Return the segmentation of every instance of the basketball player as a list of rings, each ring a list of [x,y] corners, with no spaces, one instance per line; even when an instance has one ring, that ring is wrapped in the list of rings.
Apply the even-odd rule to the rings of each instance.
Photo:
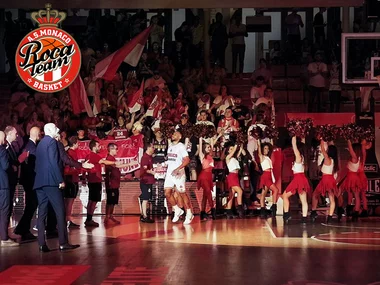
[[[185,167],[189,164],[190,160],[186,148],[184,144],[180,142],[182,135],[179,131],[175,131],[171,138],[172,142],[169,146],[167,153],[168,160],[167,163],[167,172],[164,184],[165,195],[167,199],[173,207],[175,212],[174,217],[172,220],[174,223],[178,221],[180,217],[184,212],[177,204],[173,196],[173,188],[176,187],[176,190],[184,201],[185,206],[186,210],[186,218],[184,222],[184,225],[190,224],[194,217],[191,210],[191,204],[189,198],[186,193],[185,185],[186,181]]]

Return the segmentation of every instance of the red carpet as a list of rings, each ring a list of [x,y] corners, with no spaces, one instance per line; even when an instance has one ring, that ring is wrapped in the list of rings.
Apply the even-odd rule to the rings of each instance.
[[[89,266],[66,265],[62,266],[61,265],[51,266],[31,266],[17,265],[11,267],[4,271],[0,273],[1,285],[29,284],[32,285],[36,284],[41,285],[46,284],[65,285],[69,285],[73,282],[91,267]]]

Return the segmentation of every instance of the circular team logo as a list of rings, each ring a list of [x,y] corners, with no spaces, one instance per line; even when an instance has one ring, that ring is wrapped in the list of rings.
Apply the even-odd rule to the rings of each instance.
[[[39,92],[46,93],[57,92],[66,88],[73,82],[78,75],[81,67],[81,53],[78,45],[72,36],[63,30],[58,28],[58,24],[66,18],[66,13],[55,10],[51,10],[51,4],[46,4],[46,9],[31,13],[31,18],[35,20],[39,24],[39,28],[32,31],[23,38],[16,51],[16,68],[18,73],[27,86]]]

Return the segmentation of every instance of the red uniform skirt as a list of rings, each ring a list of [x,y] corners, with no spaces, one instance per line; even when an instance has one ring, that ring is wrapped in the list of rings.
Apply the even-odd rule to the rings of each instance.
[[[266,185],[267,188],[270,188],[274,183],[274,182],[272,178],[272,172],[270,171],[264,171],[260,178],[259,189],[263,189]]]
[[[345,178],[340,187],[340,188],[342,191],[351,192],[359,192],[361,189],[361,182],[359,177],[358,172],[353,172],[349,171],[347,174],[346,178]]]
[[[340,192],[337,186],[336,180],[332,174],[323,174],[322,177],[321,181],[320,181],[315,190],[317,194],[324,195],[328,192],[333,191],[333,192],[335,196],[339,196]]]
[[[296,194],[297,192],[300,194],[302,194],[304,192],[310,193],[311,191],[311,189],[309,181],[306,177],[304,173],[295,173],[293,179],[287,187],[285,191],[286,192],[291,192],[292,194]]]
[[[231,188],[235,186],[241,187],[240,184],[239,177],[238,173],[237,173],[232,172],[228,174],[227,179],[227,184],[228,188]]]
[[[213,185],[212,171],[208,171],[202,170],[198,178],[197,183],[197,187],[198,189],[202,188],[204,192],[212,191]]]
[[[364,172],[365,171],[360,171],[356,174],[358,174],[360,186],[360,192],[366,192],[368,187],[368,180]]]

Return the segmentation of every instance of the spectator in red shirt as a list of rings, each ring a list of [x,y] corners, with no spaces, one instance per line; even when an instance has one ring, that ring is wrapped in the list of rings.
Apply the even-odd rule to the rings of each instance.
[[[240,130],[239,129],[239,122],[235,119],[232,116],[233,112],[231,107],[228,107],[225,112],[225,117],[220,121],[219,122],[217,132],[219,134],[223,131],[227,134],[229,134],[231,132]]]
[[[84,141],[89,140],[89,139],[86,134],[85,129],[84,127],[80,126],[79,128],[78,126],[77,135],[77,139],[80,141]]]
[[[91,151],[89,155],[87,155],[86,160],[90,163],[94,165],[94,168],[88,172],[88,174],[87,181],[88,179],[89,196],[87,208],[87,218],[85,222],[85,227],[97,227],[100,225],[92,220],[93,214],[95,210],[97,202],[101,202],[102,182],[102,168],[101,164],[108,165],[112,165],[116,166],[121,164],[115,161],[109,161],[100,157],[98,153],[100,149],[99,142],[95,140],[91,140],[89,144],[90,151]]]
[[[64,191],[66,218],[69,228],[79,228],[80,226],[76,224],[71,220],[72,216],[72,209],[74,201],[78,194],[78,189],[79,175],[82,170],[66,165],[64,169],[64,176],[65,186]],[[74,136],[71,136],[68,141],[69,148],[67,152],[68,156],[72,158],[73,160],[78,161],[77,149],[78,147],[78,138]]]
[[[140,200],[142,201],[141,214],[140,221],[146,223],[154,223],[154,220],[150,219],[147,215],[147,205],[148,201],[152,198],[152,188],[155,181],[154,177],[155,173],[153,169],[153,159],[152,155],[153,155],[155,151],[153,143],[148,143],[145,148],[145,152],[142,157],[140,165],[141,172],[140,185],[141,191]]]
[[[116,220],[113,216],[114,206],[118,204],[119,198],[119,192],[121,176],[120,168],[128,167],[130,164],[117,164],[115,156],[117,155],[118,148],[115,143],[111,143],[107,145],[108,152],[108,156],[107,154],[106,160],[115,164],[110,164],[106,165],[106,170],[105,181],[107,198],[106,209],[106,217],[103,224],[107,225],[111,221],[116,224],[120,224],[120,221]]]

